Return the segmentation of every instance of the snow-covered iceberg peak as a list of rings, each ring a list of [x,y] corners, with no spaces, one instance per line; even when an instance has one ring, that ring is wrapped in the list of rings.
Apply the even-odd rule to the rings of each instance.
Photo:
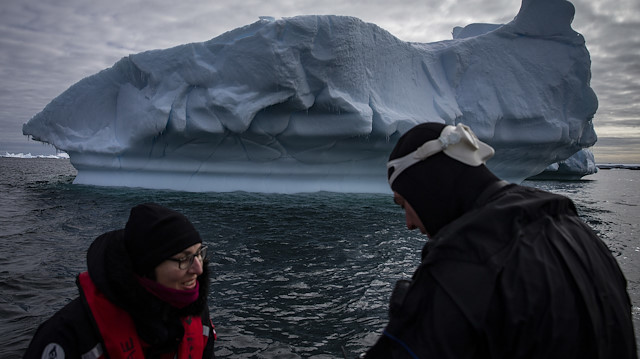
[[[403,42],[379,27],[348,16],[304,16],[275,20],[266,16],[252,24],[228,32],[209,41],[129,55],[110,68],[75,83],[23,126],[24,133],[68,153],[78,172],[76,183],[202,191],[234,191],[298,192],[303,191],[387,192],[385,161],[399,135],[421,122],[464,123],[496,148],[496,155],[488,164],[500,177],[517,182],[543,171],[548,165],[565,159],[597,140],[591,122],[598,103],[590,86],[590,59],[582,37],[571,29],[574,7],[565,0],[525,0],[515,20],[503,26],[486,24],[455,29],[455,39],[427,44]]]

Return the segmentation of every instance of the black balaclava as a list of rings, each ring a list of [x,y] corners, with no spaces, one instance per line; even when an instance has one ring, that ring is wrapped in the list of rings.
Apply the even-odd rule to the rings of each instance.
[[[442,151],[408,168],[397,177],[392,186],[392,190],[401,195],[411,206],[416,212],[430,236],[435,236],[440,229],[473,208],[476,200],[480,193],[488,186],[500,180],[488,170],[485,165],[473,166],[467,165],[448,156]],[[412,128],[399,139],[389,158],[391,160],[407,155],[429,140],[437,139],[445,125],[437,123],[423,123]],[[389,169],[388,177],[392,174],[393,169]]]

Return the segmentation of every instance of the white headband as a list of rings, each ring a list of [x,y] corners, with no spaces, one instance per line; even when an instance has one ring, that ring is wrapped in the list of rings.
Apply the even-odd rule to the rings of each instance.
[[[439,138],[432,140],[426,142],[413,152],[399,158],[392,160],[387,163],[387,169],[395,168],[389,179],[390,186],[398,176],[405,170],[415,164],[441,151],[450,157],[465,164],[476,167],[484,163],[496,153],[493,148],[478,139],[468,126],[459,123],[456,127],[449,125],[443,128]]]

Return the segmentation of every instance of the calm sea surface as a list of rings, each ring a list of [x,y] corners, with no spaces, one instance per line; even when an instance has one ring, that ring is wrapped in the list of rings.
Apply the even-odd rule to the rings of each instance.
[[[124,226],[130,208],[138,203],[154,201],[178,210],[191,219],[211,249],[212,289],[209,300],[218,335],[216,355],[221,358],[342,358],[344,349],[350,358],[372,345],[387,321],[387,303],[393,284],[397,279],[410,277],[419,262],[419,253],[427,237],[405,230],[402,210],[394,205],[390,195],[318,193],[293,195],[238,193],[195,193],[71,185],[76,172],[68,160],[0,158],[0,358],[20,358],[37,326],[77,295],[74,279],[76,274],[86,269],[85,256],[88,245],[101,233]],[[596,230],[615,255],[627,277],[636,327],[640,328],[640,244],[637,238],[640,214],[640,170],[602,170],[582,181],[528,181],[523,184],[566,195],[575,201],[583,219]]]

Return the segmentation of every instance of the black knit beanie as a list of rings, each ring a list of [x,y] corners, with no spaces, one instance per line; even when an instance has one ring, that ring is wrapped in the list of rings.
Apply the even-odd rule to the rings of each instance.
[[[485,165],[475,166],[469,166],[448,156],[442,151],[408,168],[397,177],[392,186],[392,190],[398,192],[409,203],[421,220],[430,236],[434,236],[440,229],[456,219],[472,208],[479,194],[490,184],[499,180]],[[412,128],[399,139],[388,160],[392,160],[404,156],[412,152],[429,140],[437,139],[446,125],[438,123],[423,123]],[[389,169],[388,177],[390,177],[393,169]]]
[[[154,203],[147,203],[138,205],[131,209],[130,215],[124,230],[124,242],[134,267],[134,271],[141,276],[153,271],[157,265],[194,244],[202,242],[200,235],[190,221],[182,214],[170,209]]]

